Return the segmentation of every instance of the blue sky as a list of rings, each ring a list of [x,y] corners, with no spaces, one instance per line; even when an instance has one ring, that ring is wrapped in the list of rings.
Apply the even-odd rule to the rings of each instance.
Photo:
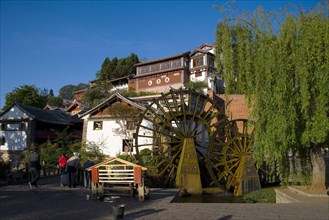
[[[154,59],[173,55],[193,50],[203,43],[215,43],[216,24],[224,17],[211,6],[216,5],[220,6],[228,1],[216,0],[212,1],[193,0],[161,1],[153,0],[90,1],[84,0],[66,1],[62,0],[52,1],[1,1],[0,76],[0,109],[4,106],[6,94],[23,85],[33,85],[41,89],[52,89],[57,96],[61,87],[71,84],[87,83],[96,78],[96,73],[106,57],[112,58],[116,57],[121,58],[126,57],[133,53],[137,54],[139,58]],[[309,9],[319,1],[314,0],[292,1],[276,1],[272,0],[264,1],[237,0],[232,6],[248,11],[254,11],[258,6],[262,6],[266,11],[281,8],[288,2],[300,5],[305,9]]]

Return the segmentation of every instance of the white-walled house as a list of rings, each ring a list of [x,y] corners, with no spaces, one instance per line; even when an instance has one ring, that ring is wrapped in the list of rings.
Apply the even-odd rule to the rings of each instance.
[[[216,69],[215,56],[215,49],[214,45],[205,43],[200,46],[200,47],[196,48],[193,52],[190,53],[190,57],[189,70],[190,71],[189,80],[193,82],[206,82],[208,88],[205,89],[204,93],[207,94],[207,90],[212,89],[215,93],[219,93],[220,89],[223,83]]]
[[[54,140],[58,137],[56,131],[60,132],[69,127],[68,131],[73,138],[77,139],[81,139],[82,131],[82,120],[75,116],[73,116],[61,110],[48,110],[22,104],[18,102],[14,102],[9,108],[0,114],[0,152],[2,160],[11,160],[14,167],[19,164],[22,151],[33,144],[41,144],[49,140]]]
[[[78,116],[84,121],[83,130],[83,135],[82,141],[88,145],[88,143],[92,143],[97,145],[101,149],[103,153],[111,157],[115,157],[120,154],[129,152],[132,150],[127,148],[128,146],[126,145],[127,141],[132,143],[134,145],[133,135],[136,131],[136,124],[138,121],[138,115],[134,118],[124,118],[118,121],[118,119],[111,111],[112,107],[116,105],[124,105],[129,108],[135,111],[142,112],[145,110],[145,107],[139,103],[123,96],[117,92],[112,95],[112,96],[93,108]],[[124,124],[125,128],[122,127],[122,123]],[[126,132],[122,131],[126,128]],[[132,149],[134,154],[135,150]]]

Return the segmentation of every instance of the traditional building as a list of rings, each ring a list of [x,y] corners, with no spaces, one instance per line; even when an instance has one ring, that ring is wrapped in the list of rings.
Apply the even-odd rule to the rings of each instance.
[[[139,113],[145,110],[144,106],[136,101],[127,98],[116,92],[112,96],[88,111],[80,115],[84,122],[83,129],[83,136],[82,141],[88,145],[91,144],[96,144],[104,154],[114,157],[125,152],[133,152],[132,146],[134,145],[133,134],[135,131]],[[123,111],[119,113],[114,113],[114,109],[118,110],[122,109]],[[130,111],[136,113],[133,117],[131,113],[124,115]],[[113,106],[120,106],[116,108]]]
[[[189,56],[190,52],[186,52],[184,53],[159,59],[148,61],[135,64],[136,70],[136,74],[134,78],[129,81],[129,88],[137,92],[145,91],[146,92],[165,92],[169,91],[171,87],[177,89],[183,87],[184,83],[189,82],[189,71],[188,73],[189,65]]]
[[[223,82],[221,79],[221,77],[216,69],[215,58],[215,49],[214,45],[204,43],[199,47],[194,50],[190,55],[189,74],[189,80],[193,82],[199,82],[201,81],[207,83],[207,87],[203,93],[206,93],[208,88],[212,90],[216,93],[220,93],[220,87],[223,86]]]
[[[216,69],[215,58],[215,47],[211,44],[204,43],[192,52],[187,52],[180,54],[159,59],[152,60],[135,64],[136,68],[136,74],[134,78],[129,80],[129,88],[137,92],[145,91],[150,92],[167,92],[172,88],[176,89],[180,88],[184,88],[184,84],[190,81],[195,82],[205,82],[207,86],[204,90],[205,95],[209,89],[210,89],[217,93],[221,92],[221,87],[223,87],[223,82]]]
[[[45,142],[48,140],[53,140],[57,138],[57,132],[59,133],[68,128],[67,132],[75,139],[81,139],[82,131],[82,120],[75,116],[73,116],[61,110],[48,110],[22,104],[18,102],[14,102],[8,109],[1,113],[0,118],[1,129],[0,132],[0,152],[3,159],[8,159],[8,157],[13,161],[18,161],[20,157],[20,153],[26,148],[33,144],[40,144]]]
[[[70,106],[67,107],[65,111],[69,113],[71,115],[75,115],[80,114],[86,111],[86,109],[82,104],[81,102],[75,99]]]

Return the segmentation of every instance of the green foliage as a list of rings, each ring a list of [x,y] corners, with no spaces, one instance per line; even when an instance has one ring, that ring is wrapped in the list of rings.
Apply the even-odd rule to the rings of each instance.
[[[286,159],[289,152],[298,152],[302,156],[301,152],[314,147],[325,147],[329,141],[329,73],[329,36],[328,1],[321,1],[312,11],[306,12],[301,9],[292,13],[288,8],[284,11],[279,11],[267,13],[260,8],[252,15],[247,13],[232,14],[218,24],[216,35],[216,54],[217,68],[222,71],[226,87],[226,93],[245,93],[253,104],[253,116],[256,122],[255,127],[255,142],[254,149],[256,160],[277,161],[280,166],[281,173],[285,174],[288,167]]]
[[[98,80],[105,81],[106,81],[130,75],[135,74],[136,68],[133,66],[139,62],[138,56],[136,54],[132,53],[131,55],[125,58],[117,59],[119,58],[115,57],[111,60],[107,57],[104,61],[101,67],[101,69],[96,75]]]
[[[265,188],[255,191],[249,193],[243,196],[244,201],[247,203],[276,203],[276,194],[274,188],[270,187],[272,188]]]
[[[18,88],[16,88],[11,92],[6,95],[6,101],[3,107],[3,111],[15,102],[13,101],[17,101],[21,103],[26,105],[33,106],[41,108],[45,107],[47,103],[52,106],[60,107],[64,107],[63,104],[63,99],[73,100],[73,92],[78,90],[83,89],[88,87],[88,85],[80,83],[79,85],[75,86],[71,85],[67,85],[61,88],[59,93],[60,93],[58,97],[54,96],[53,90],[48,91],[47,89],[40,89],[33,85],[24,85]]]
[[[88,143],[84,143],[81,148],[80,154],[81,156],[81,165],[89,159],[95,163],[96,164],[102,162],[107,159],[108,159],[108,156],[104,154],[103,153],[101,149],[102,145],[101,143],[89,142]]]
[[[150,168],[154,166],[156,164],[153,164],[151,158],[152,160],[152,155],[153,151],[147,148],[144,149],[139,152],[139,157],[140,159],[139,164],[148,168]]]
[[[48,95],[46,90],[42,90],[37,88],[33,85],[24,85],[19,88],[15,88],[12,92],[6,94],[6,101],[4,107],[3,105],[3,110],[7,109],[8,107],[14,103],[14,101],[17,101],[23,104],[42,108],[46,105],[47,101],[47,97]]]
[[[190,89],[194,89],[198,91],[203,89],[207,88],[207,83],[203,81],[199,81],[195,82],[190,81],[184,84],[185,88]]]
[[[122,153],[124,154],[119,154],[115,157],[117,157],[124,160],[128,161],[132,163],[138,164],[138,161],[137,161],[135,156],[133,155],[131,155],[126,153]]]
[[[55,166],[58,164],[58,160],[62,154],[66,154],[67,158],[68,157],[73,154],[72,153],[72,152],[69,148],[69,147],[62,146],[55,142],[56,143],[53,143],[49,141],[46,142],[40,145],[40,160],[45,162],[47,165],[51,165]]]
[[[62,87],[59,91],[59,96],[64,99],[69,100],[73,100],[73,93],[75,89],[75,86],[70,84],[71,85],[66,85]]]
[[[125,97],[133,97],[146,96],[158,94],[158,93],[155,92],[143,91],[137,93],[137,92],[130,90],[122,89],[124,90],[120,90],[119,93]]]
[[[71,84],[63,86],[59,91],[59,97],[63,99],[69,100],[73,100],[74,98],[74,92],[80,90],[87,88],[88,88],[88,85],[86,84],[81,83],[77,85],[71,85]]]
[[[84,94],[82,102],[84,105],[89,107],[93,107],[97,105],[107,98],[111,96],[114,93],[110,91],[113,86],[109,83],[110,82],[98,80],[96,84],[97,85],[93,87],[84,92]]]
[[[51,96],[49,96],[48,99],[47,104],[51,105],[49,106],[64,107],[63,104],[63,99],[59,97]]]

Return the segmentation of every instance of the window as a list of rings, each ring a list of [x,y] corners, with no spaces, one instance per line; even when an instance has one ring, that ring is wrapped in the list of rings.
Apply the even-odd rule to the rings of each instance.
[[[152,65],[151,66],[151,72],[154,72],[159,70],[159,68],[158,64],[154,64]]]
[[[145,66],[142,66],[141,69],[141,74],[145,74],[149,72],[149,65]]]
[[[172,68],[180,68],[181,66],[181,60],[179,59],[175,60],[173,60],[172,63]]]
[[[201,71],[197,71],[195,74],[195,77],[201,77],[202,76],[202,72]]]
[[[202,57],[198,57],[193,59],[193,67],[196,67],[204,65],[203,64],[203,55]]]
[[[169,69],[169,62],[163,62],[165,63],[161,63],[161,70],[164,70]]]
[[[122,142],[122,151],[125,152],[132,152],[133,148],[132,150],[133,144],[133,139],[123,139]]]
[[[102,126],[103,122],[101,121],[95,121],[93,126],[93,130],[102,130]]]
[[[1,126],[1,130],[6,131],[19,131],[20,129],[20,125],[22,124],[18,123],[10,123],[6,124],[2,124]]]
[[[209,66],[214,67],[215,67],[215,62],[213,57],[210,57],[209,60]]]

